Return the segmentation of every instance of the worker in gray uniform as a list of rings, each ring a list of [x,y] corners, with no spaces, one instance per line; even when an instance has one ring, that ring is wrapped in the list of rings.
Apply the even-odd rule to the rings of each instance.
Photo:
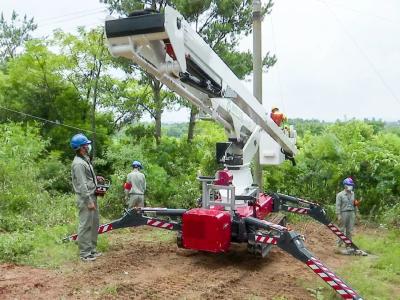
[[[143,168],[142,164],[138,161],[134,160],[132,164],[133,169],[127,176],[127,183],[129,183],[131,187],[128,193],[128,197],[127,202],[128,208],[140,207],[144,207],[144,195],[146,188],[146,182],[145,175],[141,171]]]
[[[76,153],[75,157],[72,163],[71,173],[72,179],[72,184],[77,197],[77,206],[79,210],[78,243],[81,261],[92,261],[102,254],[96,251],[99,223],[99,210],[98,210],[96,193],[97,181],[89,155],[91,151],[91,142],[84,134],[77,134],[72,137],[70,143],[71,147]]]
[[[346,178],[343,182],[344,190],[338,193],[336,197],[336,212],[337,218],[341,228],[342,232],[350,239],[352,238],[352,232],[354,227],[357,211],[357,207],[355,206],[354,185],[352,178]],[[340,238],[337,243],[339,247],[344,243]]]

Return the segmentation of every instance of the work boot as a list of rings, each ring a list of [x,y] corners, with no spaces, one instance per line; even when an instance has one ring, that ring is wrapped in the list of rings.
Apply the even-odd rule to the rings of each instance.
[[[84,257],[80,257],[81,260],[85,262],[91,261],[95,261],[96,259],[97,258],[93,255],[91,254],[89,255]]]
[[[95,257],[96,258],[102,256],[102,253],[100,252],[95,251],[91,252],[91,255]]]

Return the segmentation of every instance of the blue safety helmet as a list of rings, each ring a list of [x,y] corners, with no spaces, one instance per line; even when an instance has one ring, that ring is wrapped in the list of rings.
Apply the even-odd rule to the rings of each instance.
[[[343,185],[351,186],[354,186],[354,183],[352,178],[349,177],[345,179],[344,178]]]
[[[133,161],[131,165],[132,167],[137,168],[143,169],[143,167],[141,163],[141,162],[134,160],[136,161]]]
[[[91,144],[92,142],[84,135],[80,133],[75,135],[71,138],[70,145],[73,150],[77,150],[82,146],[87,144]]]

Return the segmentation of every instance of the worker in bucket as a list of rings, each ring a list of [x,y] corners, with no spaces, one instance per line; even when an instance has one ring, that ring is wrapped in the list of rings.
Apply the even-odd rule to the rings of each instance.
[[[84,134],[76,134],[71,138],[70,145],[76,154],[72,164],[71,172],[73,188],[77,196],[77,205],[79,212],[78,243],[81,261],[93,261],[102,254],[96,250],[98,234],[99,220],[99,212],[97,204],[96,188],[97,186],[97,179],[93,169],[89,155],[91,151],[91,142]]]
[[[287,121],[287,117],[282,113],[280,112],[278,107],[274,106],[273,106],[271,110],[271,112],[270,116],[273,121],[280,127],[283,123]]]
[[[355,201],[354,186],[354,182],[352,178],[349,177],[343,180],[344,189],[336,195],[336,213],[339,224],[343,233],[350,239],[352,238],[352,232],[354,227],[356,216],[358,213],[357,202]],[[342,239],[338,239],[338,247],[340,247],[343,243]]]
[[[144,207],[144,195],[146,188],[146,182],[145,175],[141,171],[143,168],[141,162],[134,160],[131,165],[133,169],[127,176],[127,182],[126,184],[129,188],[127,200],[128,209],[138,207]]]

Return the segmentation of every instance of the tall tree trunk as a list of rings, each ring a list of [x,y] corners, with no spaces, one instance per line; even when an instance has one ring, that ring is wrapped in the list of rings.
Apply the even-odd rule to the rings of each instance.
[[[196,118],[195,118],[198,113],[198,111],[197,107],[193,106],[191,106],[190,117],[188,129],[187,141],[190,143],[191,143],[194,137],[194,131],[196,122]]]
[[[157,145],[161,144],[160,143],[161,137],[161,118],[163,110],[162,100],[163,100],[161,96],[161,83],[157,80],[153,80],[153,85],[152,85],[154,97],[155,107],[154,113],[155,123],[155,137]]]
[[[99,65],[96,74],[95,80],[95,84],[93,90],[92,112],[91,125],[91,129],[93,133],[92,144],[92,160],[94,160],[96,156],[96,144],[97,140],[96,129],[96,110],[98,94],[98,84],[102,67],[102,63],[100,60]]]

